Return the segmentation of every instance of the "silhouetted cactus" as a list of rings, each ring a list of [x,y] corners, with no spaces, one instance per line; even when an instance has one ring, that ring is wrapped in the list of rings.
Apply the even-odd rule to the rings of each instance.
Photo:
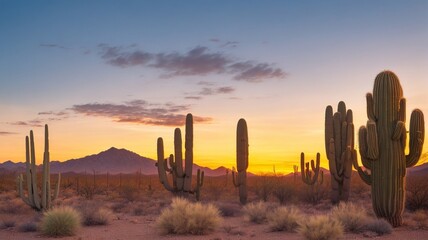
[[[60,181],[61,176],[62,175],[58,174],[58,181],[53,196],[51,195],[50,172],[50,161],[49,148],[48,129],[48,125],[45,125],[45,146],[44,153],[43,166],[42,183],[41,194],[39,194],[39,190],[37,186],[37,174],[34,143],[33,131],[30,131],[30,139],[26,136],[26,180],[28,192],[26,197],[23,191],[23,183],[24,181],[22,173],[18,177],[19,186],[18,191],[20,196],[24,202],[33,208],[39,211],[49,209],[51,206],[51,202],[56,199],[59,193]]]
[[[359,167],[355,156],[354,165],[361,177],[367,184],[371,185],[372,202],[374,211],[378,217],[387,219],[394,227],[402,225],[402,213],[404,208],[406,167],[413,167],[417,162],[421,154],[424,140],[424,119],[423,114],[418,108],[412,112],[410,122],[410,139],[409,154],[405,156],[406,142],[406,129],[405,125],[406,101],[403,97],[403,92],[398,78],[392,71],[384,71],[377,75],[374,82],[373,95],[369,92],[366,96],[367,100],[367,114],[369,119],[367,123],[367,127],[363,126],[359,129],[359,148],[363,166],[371,172],[364,171]],[[356,157],[356,151],[352,152]]]
[[[232,177],[234,186],[239,188],[239,196],[241,204],[246,204],[247,200],[247,181],[246,176],[247,178],[248,158],[249,154],[248,147],[249,147],[248,140],[248,136],[247,125],[245,119],[239,119],[237,126],[236,153],[237,169],[238,173],[236,178],[234,173],[236,172],[232,171]]]
[[[311,160],[310,164],[312,169],[312,172],[309,167],[309,162],[305,164],[304,154],[302,151],[301,156],[301,173],[302,181],[308,185],[313,185],[317,182],[319,174],[320,172],[320,166],[319,168],[320,162],[320,155],[321,154],[317,153],[316,160],[316,166],[314,160]],[[321,170],[321,174],[320,181],[318,181],[319,184],[322,184],[323,178],[323,173]],[[313,171],[313,176],[312,174]]]
[[[349,197],[350,185],[352,173],[352,152],[354,149],[354,134],[353,115],[351,109],[346,110],[346,104],[341,100],[338,105],[338,110],[333,116],[333,109],[330,105],[326,107],[325,116],[325,145],[327,157],[329,161],[329,167],[331,178],[331,188],[332,186],[331,199],[332,203],[336,204],[340,201],[347,201]]]
[[[200,189],[203,185],[204,173],[203,171],[198,170],[196,187],[192,190],[192,178],[193,156],[193,117],[190,113],[186,115],[185,154],[185,168],[183,172],[182,145],[181,130],[177,127],[174,132],[174,147],[175,159],[173,154],[170,155],[168,160],[164,158],[163,138],[158,138],[157,143],[157,150],[158,162],[157,160],[158,173],[160,181],[167,190],[172,192],[175,194],[184,195],[191,193],[196,195],[197,200],[199,200],[200,194]],[[167,173],[172,174],[172,185],[168,182]],[[169,169],[168,166],[168,161],[169,163]]]

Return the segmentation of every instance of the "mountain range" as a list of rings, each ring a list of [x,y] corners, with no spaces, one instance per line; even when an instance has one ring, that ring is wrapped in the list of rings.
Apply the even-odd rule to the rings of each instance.
[[[110,174],[129,173],[135,173],[139,171],[145,175],[153,175],[157,173],[156,161],[152,159],[141,156],[131,151],[124,149],[119,149],[112,147],[109,149],[99,153],[76,159],[71,159],[63,162],[57,161],[51,161],[50,168],[51,173],[57,173],[59,172],[64,173],[68,172],[81,173],[88,172],[92,173],[94,171],[98,174],[110,172]],[[17,172],[25,172],[25,163],[21,162],[17,163],[11,161],[7,161],[0,164],[0,171]],[[204,170],[206,176],[218,176],[225,175],[227,169],[223,167],[212,169],[194,164],[193,169],[194,175],[198,169]]]
[[[138,155],[138,154],[128,150],[112,147],[97,154],[91,155],[76,159],[71,159],[63,162],[57,161],[51,161],[50,169],[51,173],[68,173],[66,172],[82,173],[86,172],[91,173],[94,171],[98,174],[107,173],[114,174],[125,173],[123,174],[140,172],[145,175],[156,175],[157,173],[156,161],[152,159]],[[408,169],[408,173],[411,175],[428,175],[428,152],[422,155],[420,160],[423,164]],[[15,163],[11,161],[0,163],[0,172],[25,172],[25,163],[21,162]],[[227,170],[231,170],[222,166],[215,169],[212,169],[195,164],[193,166],[193,175],[199,169],[203,170],[206,176],[220,176],[225,175]],[[329,174],[329,170],[322,168],[324,174]],[[254,174],[248,173],[250,176]]]

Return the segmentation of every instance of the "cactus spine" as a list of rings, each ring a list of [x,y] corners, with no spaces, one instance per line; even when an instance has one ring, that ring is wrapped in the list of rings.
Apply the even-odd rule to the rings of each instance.
[[[338,105],[338,110],[333,116],[333,110],[330,105],[326,107],[325,116],[325,145],[327,157],[329,161],[329,167],[331,178],[331,188],[332,186],[331,199],[332,203],[336,204],[340,201],[347,201],[349,197],[350,185],[352,173],[352,161],[354,146],[354,135],[353,114],[351,109],[346,110],[346,104],[341,100]]]
[[[237,142],[236,140],[237,152],[236,158],[237,164],[237,177],[235,177],[235,173],[233,170],[232,174],[233,184],[239,188],[239,195],[241,204],[246,204],[247,200],[247,187],[246,180],[247,173],[246,171],[248,167],[248,158],[249,154],[248,147],[249,147],[248,140],[248,136],[247,125],[245,119],[239,119],[237,126]]]
[[[354,160],[354,166],[363,180],[371,186],[372,203],[374,211],[378,217],[387,219],[394,227],[402,225],[402,213],[404,208],[406,167],[414,166],[417,162],[421,154],[424,140],[424,119],[423,114],[418,108],[412,112],[410,122],[410,139],[409,154],[405,156],[406,140],[405,116],[406,108],[406,101],[403,97],[403,92],[398,78],[392,71],[384,71],[377,75],[374,83],[373,94],[369,93],[366,95],[367,103],[367,114],[369,119],[366,127],[362,126],[359,130],[359,148],[363,166],[371,172],[363,171],[358,165],[355,157]],[[352,154],[356,155],[355,150]]]
[[[61,175],[58,173],[58,181],[53,196],[51,195],[50,172],[50,161],[49,148],[48,129],[48,125],[45,125],[45,144],[43,164],[42,186],[41,191],[41,195],[39,194],[39,190],[37,186],[37,179],[36,164],[34,142],[33,131],[30,131],[30,138],[26,137],[26,172],[27,192],[28,190],[27,196],[24,195],[23,188],[23,183],[24,179],[21,173],[17,179],[19,183],[18,191],[20,196],[24,202],[33,208],[39,211],[49,209],[51,206],[51,202],[58,197],[60,184]]]
[[[203,186],[204,172],[199,170],[198,169],[196,187],[192,190],[192,178],[193,156],[193,117],[190,113],[186,115],[185,140],[185,168],[183,171],[182,146],[182,138],[180,129],[176,128],[174,132],[174,150],[175,158],[173,154],[171,154],[168,160],[164,158],[164,152],[163,139],[158,137],[157,144],[157,161],[158,173],[160,181],[167,190],[174,193],[174,194],[185,195],[189,193],[195,194],[198,201],[200,197],[200,188]],[[172,185],[168,182],[167,173],[172,174]],[[169,168],[167,167],[169,162]]]
[[[316,160],[316,166],[314,160],[311,160],[310,164],[312,169],[312,171],[311,171],[309,166],[309,162],[305,163],[305,159],[303,151],[301,154],[301,173],[302,181],[308,185],[313,185],[317,182],[320,171],[320,166],[319,168],[320,162],[320,155],[321,154],[317,153]],[[321,176],[319,181],[318,182],[319,186],[323,181],[323,173],[321,170]],[[313,176],[312,174],[313,171]]]

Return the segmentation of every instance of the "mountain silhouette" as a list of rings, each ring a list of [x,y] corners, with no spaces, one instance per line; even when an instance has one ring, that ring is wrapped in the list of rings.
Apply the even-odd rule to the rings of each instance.
[[[51,161],[50,168],[51,173],[65,173],[67,172],[82,173],[86,172],[91,174],[94,170],[98,174],[104,173],[117,174],[122,173],[126,174],[131,173],[135,173],[139,171],[145,175],[153,175],[157,173],[156,161],[152,159],[138,155],[137,153],[124,149],[119,149],[112,147],[107,150],[101,152],[97,154],[86,156],[82,158],[68,160],[63,162],[57,161]],[[10,160],[0,164],[0,171],[17,172],[25,172],[25,163],[14,163]],[[212,169],[194,164],[193,169],[194,175],[198,169],[204,170],[206,176],[220,176],[226,174],[226,167],[221,167]],[[40,166],[37,167],[41,170]]]

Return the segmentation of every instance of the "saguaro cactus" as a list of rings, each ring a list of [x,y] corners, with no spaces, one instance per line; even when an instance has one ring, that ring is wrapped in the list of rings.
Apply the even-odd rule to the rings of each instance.
[[[406,129],[405,125],[406,101],[403,97],[403,92],[398,78],[392,71],[384,71],[377,75],[374,83],[373,94],[369,93],[366,95],[367,101],[367,114],[369,119],[366,127],[362,126],[359,130],[359,148],[363,166],[371,172],[363,171],[358,165],[355,157],[354,159],[354,165],[361,177],[367,184],[371,185],[372,202],[374,211],[378,217],[387,219],[394,227],[402,225],[402,213],[404,208],[405,190],[405,181],[406,167],[412,167],[417,163],[421,155],[424,139],[424,119],[423,114],[418,108],[412,112],[410,122],[410,139],[409,154],[405,156],[406,140]],[[352,152],[356,156],[356,150]]]
[[[327,157],[329,161],[329,167],[331,178],[331,185],[332,189],[331,196],[331,201],[336,204],[340,201],[347,201],[349,197],[350,186],[352,171],[352,152],[354,149],[354,134],[353,115],[351,109],[346,110],[346,104],[341,100],[338,105],[338,110],[333,116],[333,109],[330,105],[326,107],[325,116],[325,145]]]
[[[248,140],[248,136],[247,125],[245,119],[239,119],[237,126],[237,136],[236,143],[237,148],[236,153],[237,169],[238,173],[236,178],[234,170],[232,173],[233,184],[239,188],[239,196],[241,204],[246,204],[247,200],[247,178],[246,180],[247,173],[246,171],[248,167],[248,158],[249,154],[248,147],[249,147]]]
[[[51,202],[56,199],[59,193],[60,181],[61,176],[62,175],[58,174],[58,181],[53,196],[51,195],[50,172],[50,161],[49,148],[48,129],[48,125],[45,125],[45,147],[43,165],[42,186],[41,191],[41,195],[39,195],[39,190],[37,186],[37,180],[36,163],[34,143],[33,131],[30,131],[30,139],[26,136],[26,180],[28,192],[26,197],[23,190],[23,183],[24,179],[21,173],[18,177],[19,187],[18,191],[20,196],[26,204],[39,211],[49,209],[51,206]]]
[[[301,173],[302,181],[308,185],[313,185],[317,182],[320,171],[320,155],[321,154],[317,153],[316,160],[316,166],[314,160],[311,160],[310,164],[312,169],[312,172],[309,167],[309,162],[305,163],[305,159],[303,151],[301,154]],[[323,173],[321,170],[321,177],[319,182],[317,183],[321,184],[323,180]],[[313,176],[312,174],[313,171]]]
[[[158,159],[157,163],[159,179],[166,189],[176,194],[184,195],[190,193],[194,193],[199,201],[200,192],[200,188],[203,184],[204,172],[199,170],[197,174],[197,182],[195,188],[192,190],[192,178],[193,156],[193,118],[190,113],[186,115],[185,140],[185,168],[183,171],[182,146],[182,138],[180,129],[176,128],[174,132],[174,148],[175,158],[173,154],[171,154],[168,161],[164,156],[163,138],[158,138],[157,143],[157,151]],[[168,182],[167,173],[172,174],[172,185]],[[169,162],[169,168],[167,167]]]

